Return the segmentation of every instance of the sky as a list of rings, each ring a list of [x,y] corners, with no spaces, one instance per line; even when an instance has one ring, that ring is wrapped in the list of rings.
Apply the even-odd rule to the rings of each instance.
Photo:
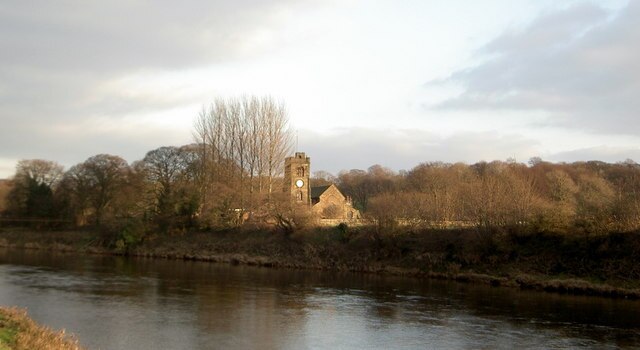
[[[425,161],[471,162],[513,159],[526,163],[532,156],[555,162],[598,160],[614,162],[640,158],[640,1],[484,0],[415,1],[313,0],[186,0],[178,2],[165,0],[59,1],[30,0],[0,2],[0,178],[11,177],[19,159],[45,159],[59,162],[67,168],[99,153],[115,154],[132,163],[157,147],[193,143],[192,126],[199,111],[218,97],[267,94],[284,103],[297,140],[295,149],[311,156],[313,171],[322,170],[337,174],[340,170],[365,169],[377,163],[395,170],[409,169]]]

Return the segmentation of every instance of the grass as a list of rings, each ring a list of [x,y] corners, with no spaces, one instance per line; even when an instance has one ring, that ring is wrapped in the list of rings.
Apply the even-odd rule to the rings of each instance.
[[[13,346],[15,342],[15,338],[18,332],[16,325],[10,322],[8,317],[4,313],[0,313],[0,350],[10,350],[12,345]]]
[[[0,307],[0,350],[30,350],[34,349],[47,350],[76,350],[81,349],[76,340],[68,336],[62,331],[54,331],[48,328],[39,325],[29,318],[24,310],[13,308]]]
[[[17,333],[17,330],[12,328],[2,328],[4,329],[0,329],[0,350],[10,350],[12,345],[15,343],[15,337]]]

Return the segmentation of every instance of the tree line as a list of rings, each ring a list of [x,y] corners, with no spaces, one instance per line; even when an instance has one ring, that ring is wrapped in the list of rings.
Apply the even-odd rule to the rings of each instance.
[[[162,231],[198,227],[219,227],[235,225],[250,213],[266,213],[281,196],[277,182],[281,174],[285,156],[290,153],[292,140],[286,109],[283,104],[269,97],[251,97],[217,99],[200,113],[194,123],[194,143],[178,147],[166,146],[149,151],[142,159],[129,164],[118,155],[98,154],[65,170],[55,161],[36,159],[18,161],[14,177],[5,186],[6,202],[2,213],[4,218],[48,221],[62,220],[77,226],[88,225],[102,227],[133,222],[144,223]]]
[[[285,106],[269,97],[251,96],[216,100],[195,118],[193,131],[194,143],[182,146],[164,146],[147,152],[144,158],[130,164],[117,155],[98,154],[65,170],[57,162],[37,159],[19,161],[12,180],[0,182],[0,197],[7,198],[0,208],[4,220],[19,219],[66,222],[71,225],[104,227],[135,224],[149,230],[166,231],[236,226],[248,220],[252,223],[284,221],[290,226],[290,198],[280,190],[284,158],[291,152],[292,138]],[[527,165],[511,160],[470,164],[434,162],[423,163],[407,171],[396,172],[379,165],[372,166],[366,170],[355,169],[341,172],[336,176],[323,171],[314,172],[311,185],[335,183],[344,194],[352,198],[354,206],[380,227],[397,225],[428,228],[459,227],[475,227],[488,230],[499,227],[518,227],[543,232],[583,232],[597,234],[618,231],[631,231],[640,229],[640,165],[630,160],[614,164],[597,161],[553,164],[534,157]]]
[[[463,227],[468,226],[490,229],[498,227],[519,227],[541,232],[569,233],[576,232],[595,234],[640,230],[640,165],[631,160],[614,164],[597,161],[566,163],[552,163],[543,161],[539,158],[532,158],[527,165],[513,160],[486,162],[480,162],[473,164],[433,162],[423,163],[408,171],[396,172],[378,165],[370,167],[367,171],[357,170],[344,171],[334,178],[327,178],[326,173],[319,176],[319,181],[335,181],[345,194],[352,197],[357,207],[382,224],[401,224],[419,227]]]

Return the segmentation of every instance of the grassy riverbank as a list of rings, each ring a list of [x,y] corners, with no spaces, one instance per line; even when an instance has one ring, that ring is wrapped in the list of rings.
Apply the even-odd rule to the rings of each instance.
[[[0,307],[0,350],[31,350],[35,349],[44,350],[74,350],[81,349],[77,342],[65,335],[64,331],[57,332],[37,324],[27,316],[26,312],[21,309]]]
[[[344,227],[301,230],[290,236],[268,230],[228,230],[212,232],[196,232],[168,235],[151,234],[137,240],[123,240],[121,234],[116,235],[89,231],[43,232],[6,228],[0,231],[0,246],[21,249],[42,249],[102,254],[124,254],[133,256],[172,259],[184,259],[275,267],[331,270],[391,274],[444,279],[564,293],[633,298],[640,298],[640,266],[636,263],[640,252],[640,234],[636,232],[611,234],[600,236],[546,234],[509,231],[485,232],[474,229],[447,230],[397,231],[381,234],[373,227],[352,228]]]

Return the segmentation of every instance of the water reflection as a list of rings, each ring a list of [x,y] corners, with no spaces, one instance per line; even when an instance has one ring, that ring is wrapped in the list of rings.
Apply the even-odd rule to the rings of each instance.
[[[26,306],[31,315],[40,322],[76,333],[84,345],[102,349],[165,349],[258,348],[262,349],[347,348],[360,349],[383,348],[533,348],[632,348],[640,345],[640,302],[633,301],[567,296],[437,281],[426,281],[382,276],[271,269],[192,262],[77,255],[0,249],[0,304]]]

